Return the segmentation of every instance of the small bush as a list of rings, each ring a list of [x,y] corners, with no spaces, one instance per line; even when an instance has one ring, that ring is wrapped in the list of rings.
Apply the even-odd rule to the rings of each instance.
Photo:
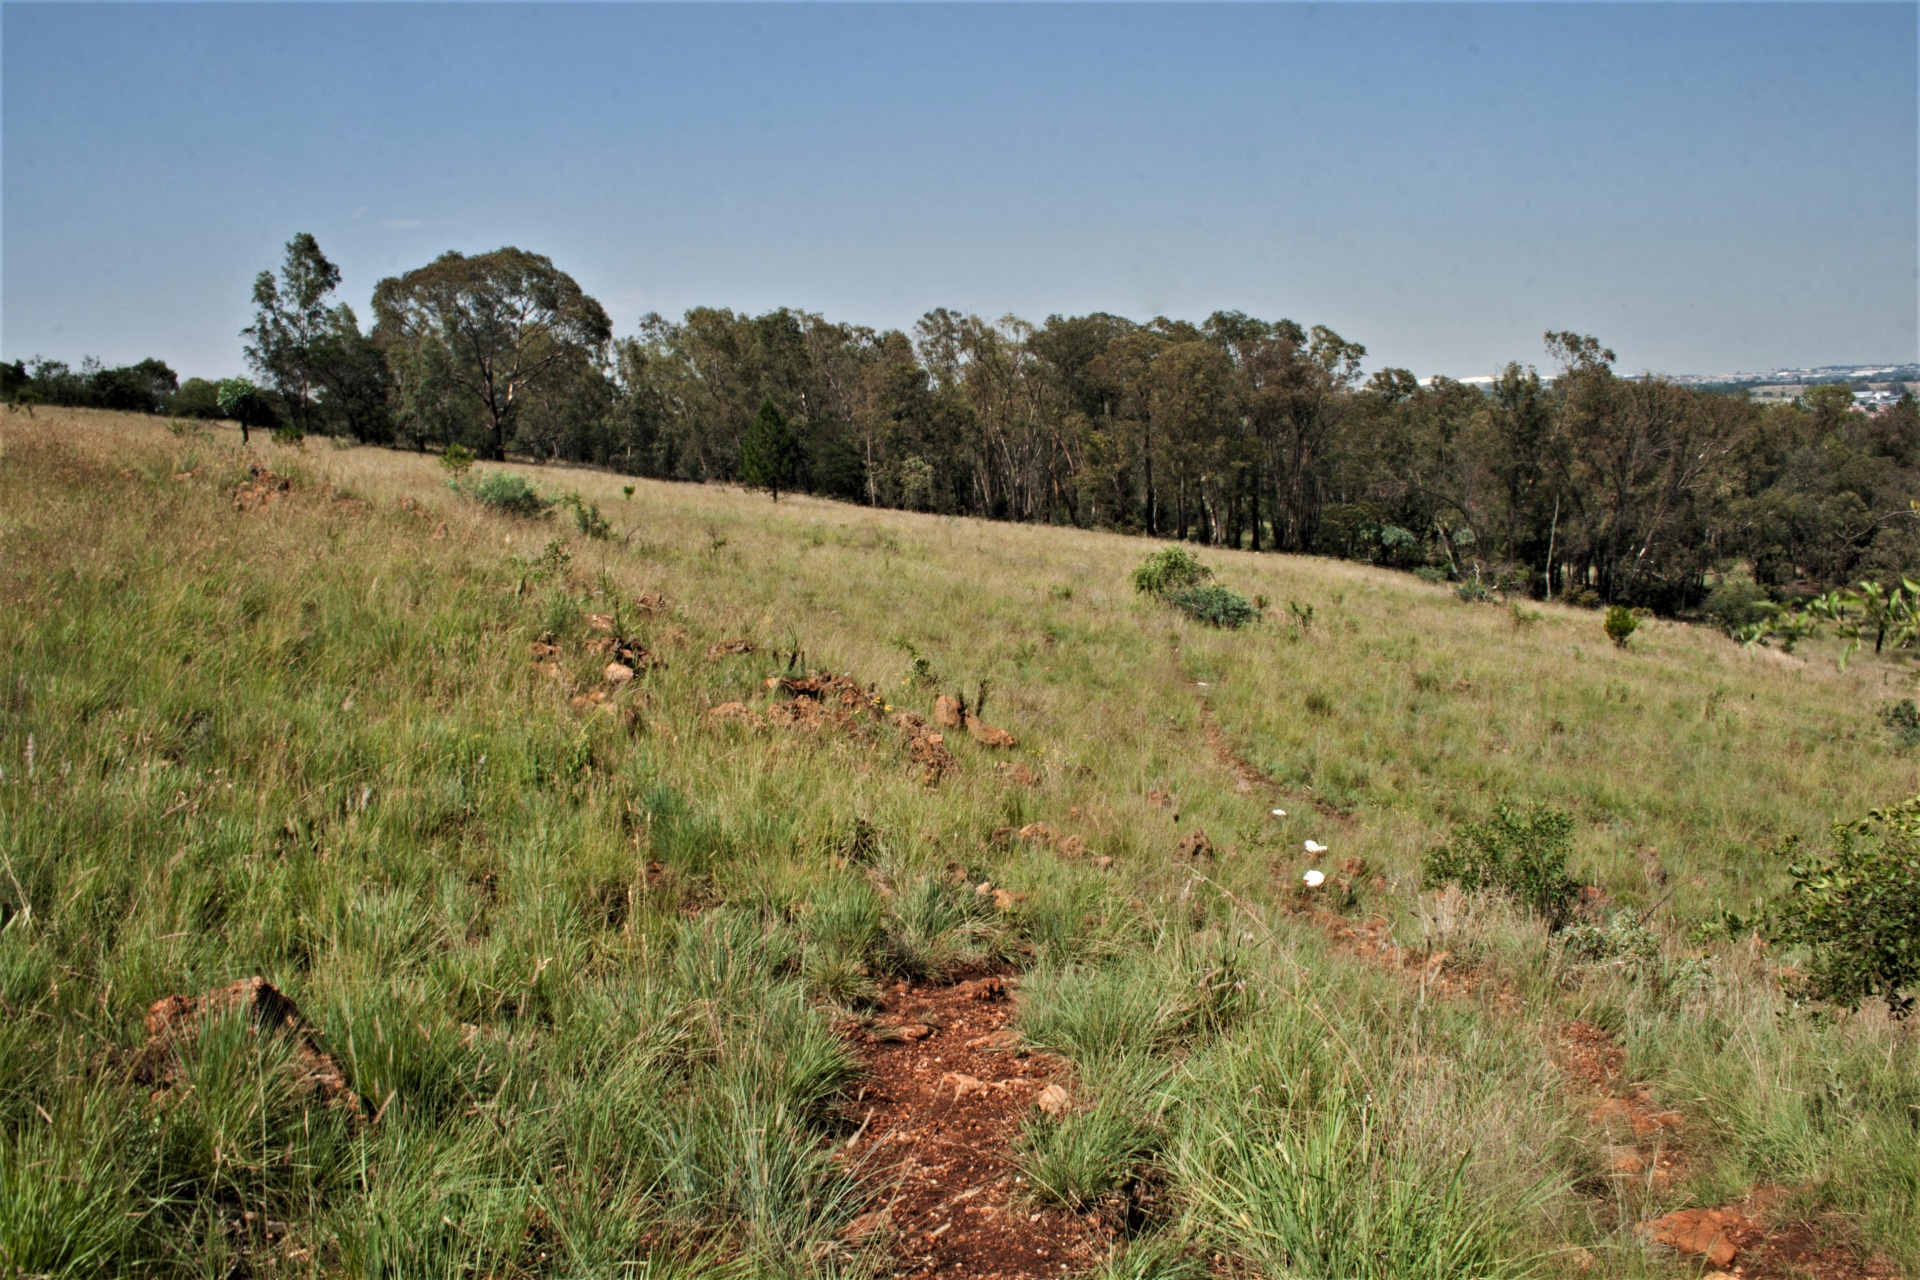
[[[1463,603],[1481,603],[1494,601],[1497,596],[1495,589],[1477,577],[1460,580],[1455,587],[1455,594]]]
[[[1245,597],[1230,589],[1216,584],[1206,584],[1176,591],[1164,597],[1168,602],[1195,620],[1212,626],[1233,629],[1260,620],[1260,611]]]
[[[1199,585],[1212,577],[1212,571],[1182,547],[1172,546],[1153,552],[1133,571],[1132,580],[1137,592],[1166,598],[1179,591]]]
[[[1614,605],[1608,608],[1605,616],[1604,625],[1605,632],[1617,647],[1625,648],[1631,635],[1637,630],[1639,622],[1633,612],[1624,606]]]
[[[494,512],[528,518],[541,518],[548,515],[555,503],[543,497],[523,478],[511,472],[493,471],[471,481],[460,480],[451,483],[454,489],[478,504]]]
[[[1726,579],[1712,589],[1702,607],[1703,617],[1728,636],[1737,637],[1744,629],[1766,620],[1770,611],[1763,607],[1771,602],[1767,590],[1748,579]]]
[[[440,465],[457,478],[462,477],[470,470],[475,461],[475,455],[459,443],[449,444],[439,457]]]
[[[605,540],[611,537],[612,530],[609,522],[603,517],[597,504],[589,502],[576,493],[569,493],[558,502],[571,511],[577,529],[582,535],[595,540]]]
[[[1467,891],[1500,891],[1545,919],[1554,931],[1564,925],[1579,891],[1579,883],[1566,870],[1566,859],[1574,823],[1570,815],[1542,806],[1523,811],[1503,804],[1488,822],[1464,827],[1454,840],[1427,853],[1423,863],[1424,886],[1430,888],[1452,883]]]
[[[1800,994],[1853,1009],[1867,998],[1884,999],[1893,1017],[1906,1017],[1920,997],[1920,796],[1897,806],[1871,812],[1866,820],[1834,826],[1835,852],[1789,866],[1792,885],[1769,909],[1764,922],[1766,934],[1776,943],[1806,947],[1809,954]]]
[[[1893,736],[1898,744],[1904,747],[1920,746],[1920,709],[1912,698],[1884,703],[1878,711],[1879,720]]]

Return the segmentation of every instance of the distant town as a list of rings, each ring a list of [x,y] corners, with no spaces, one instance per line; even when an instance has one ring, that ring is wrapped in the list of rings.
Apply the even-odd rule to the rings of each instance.
[[[1920,363],[1870,365],[1837,365],[1775,370],[1764,373],[1665,374],[1672,382],[1706,391],[1743,392],[1759,402],[1788,402],[1797,398],[1816,385],[1844,384],[1854,392],[1854,409],[1872,414],[1895,404],[1909,392],[1920,399]],[[1495,379],[1489,375],[1461,379],[1466,385],[1489,386]]]

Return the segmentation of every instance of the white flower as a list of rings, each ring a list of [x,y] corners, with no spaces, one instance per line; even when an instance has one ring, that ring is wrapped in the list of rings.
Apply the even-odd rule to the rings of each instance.
[[[1315,888],[1319,887],[1324,883],[1326,878],[1324,873],[1317,869],[1306,871],[1302,877],[1306,887]]]
[[[1276,808],[1270,811],[1274,817],[1284,818],[1288,815],[1284,809]]]
[[[1327,846],[1313,840],[1309,839],[1304,842],[1303,846],[1306,852],[1310,854],[1317,855],[1327,851]]]

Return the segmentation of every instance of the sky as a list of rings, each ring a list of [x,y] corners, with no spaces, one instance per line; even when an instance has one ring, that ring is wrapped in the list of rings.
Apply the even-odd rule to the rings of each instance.
[[[906,328],[934,306],[1034,319],[1093,311],[1199,319],[1220,308],[1328,326],[1369,348],[1368,365],[1472,377],[1514,360],[1544,364],[1543,330],[1590,332],[1618,351],[1623,372],[1697,373],[1916,359],[1920,345],[1920,5],[1906,4],[1185,4],[959,5],[81,4],[0,4],[0,358],[164,358],[185,376],[240,373],[251,280],[296,232],[310,231],[345,274],[341,294],[366,321],[373,284],[453,249],[476,253],[509,244],[548,255],[606,306],[621,334],[648,312],[795,307],[853,323]]]

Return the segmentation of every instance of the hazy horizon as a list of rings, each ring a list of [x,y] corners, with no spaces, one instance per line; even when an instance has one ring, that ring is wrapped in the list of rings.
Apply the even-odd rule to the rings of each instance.
[[[366,322],[373,283],[439,255],[512,244],[553,257],[631,333],[642,313],[708,305],[755,312],[784,305],[875,327],[904,327],[935,306],[1030,319],[1092,311],[1197,319],[1218,308],[1327,325],[1369,348],[1368,364],[1467,377],[1542,358],[1543,329],[1589,331],[1618,351],[1623,372],[1714,373],[1917,359],[1920,235],[1915,6],[1910,4],[1166,6],[106,5],[4,5],[4,168],[0,254],[0,349],[6,359],[161,356],[185,376],[238,373],[251,279],[296,231],[311,231],[346,274],[341,294]]]

